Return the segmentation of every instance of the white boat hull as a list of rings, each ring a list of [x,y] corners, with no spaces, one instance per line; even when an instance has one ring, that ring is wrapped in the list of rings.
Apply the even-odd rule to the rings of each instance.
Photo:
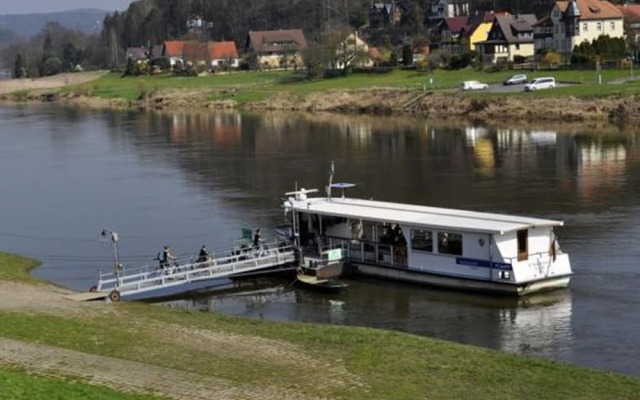
[[[569,285],[570,279],[570,275],[555,276],[539,280],[521,283],[503,282],[497,282],[457,277],[399,268],[361,263],[351,263],[352,271],[357,274],[378,278],[414,283],[459,290],[472,291],[489,292],[498,294],[513,295],[519,296],[565,288]]]

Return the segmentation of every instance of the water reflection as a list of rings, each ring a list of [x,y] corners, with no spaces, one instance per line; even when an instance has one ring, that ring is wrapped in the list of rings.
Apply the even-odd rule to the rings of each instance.
[[[290,280],[262,278],[250,281],[235,282],[234,287],[208,295],[159,303],[164,306],[218,312],[260,319],[297,321],[357,326],[362,325],[448,339],[463,343],[499,349],[506,352],[555,358],[567,352],[571,344],[572,301],[570,292],[563,291],[522,298],[499,297],[453,292],[381,281],[359,279],[350,281],[350,286],[346,291],[336,294],[317,293],[292,286]]]
[[[111,249],[97,238],[103,227],[119,231],[121,258],[125,264],[148,264],[164,243],[180,255],[194,254],[203,243],[214,249],[229,245],[247,227],[270,227],[282,222],[281,195],[296,185],[321,188],[326,182],[329,163],[336,160],[337,179],[355,182],[354,196],[402,202],[564,219],[567,227],[558,230],[561,245],[570,255],[576,274],[569,290],[546,297],[511,300],[446,292],[386,282],[357,280],[346,293],[326,297],[292,288],[286,280],[258,280],[230,290],[171,304],[252,317],[368,326],[393,329],[634,374],[640,371],[640,349],[630,345],[640,334],[640,315],[628,312],[638,301],[640,238],[640,132],[608,126],[470,126],[406,118],[349,117],[320,114],[159,113],[103,112],[44,106],[40,108],[0,107],[0,185],[3,189],[3,206],[0,210],[0,238],[3,250],[29,255],[44,260],[36,275],[82,291],[93,285],[99,268],[106,269],[112,264]]]

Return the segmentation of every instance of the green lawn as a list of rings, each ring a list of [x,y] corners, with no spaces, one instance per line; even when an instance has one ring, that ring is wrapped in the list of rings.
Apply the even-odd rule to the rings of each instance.
[[[54,399],[65,400],[159,400],[163,398],[156,396],[137,395],[120,393],[114,390],[103,388],[63,379],[39,377],[31,375],[27,372],[19,370],[9,369],[0,367],[0,400],[50,400]]]
[[[296,323],[277,323],[188,310],[179,310],[134,303],[111,304],[115,312],[82,317],[75,315],[61,316],[5,311],[0,311],[0,337],[44,344],[95,354],[119,358],[222,378],[242,384],[265,385],[290,389],[295,388],[320,397],[340,399],[513,399],[518,398],[555,399],[637,399],[640,392],[640,379],[553,362],[504,354],[500,352],[395,332],[364,328]],[[294,346],[318,362],[304,364],[303,371],[298,364],[274,364],[273,360],[255,357],[249,348],[245,357],[219,356],[217,349],[204,349],[155,333],[154,326],[175,326],[185,332],[215,332],[234,337],[242,335],[247,338],[265,338],[281,343],[287,348]],[[345,387],[305,384],[334,370],[342,364],[349,375],[356,377],[354,383]],[[21,390],[29,375],[0,369],[0,380],[9,379],[11,390]],[[0,265],[0,276],[13,277],[13,261],[18,261],[24,271],[32,264],[12,257]],[[49,380],[35,379],[29,387],[30,393],[45,393]],[[64,381],[55,380],[57,391],[79,390]],[[113,399],[125,398],[113,393]],[[336,375],[334,379],[344,379],[343,375]]]
[[[302,74],[291,71],[261,72],[242,72],[220,75],[212,75],[201,77],[177,77],[170,75],[127,77],[112,73],[92,82],[64,90],[85,93],[104,98],[121,98],[133,100],[141,95],[167,89],[193,90],[210,90],[210,99],[222,100],[233,99],[242,104],[250,101],[263,100],[279,92],[286,92],[302,95],[315,92],[386,87],[420,90],[424,87],[435,90],[458,88],[463,80],[478,80],[486,83],[499,84],[507,77],[518,71],[486,72],[465,69],[452,71],[444,70],[437,70],[432,73],[415,71],[397,70],[382,74],[369,74],[355,73],[348,76],[307,81]],[[597,84],[598,77],[596,71],[584,70],[521,71],[528,74],[529,80],[543,76],[554,76],[558,82],[581,83],[568,89],[549,91],[537,96],[560,96],[567,95],[583,97],[604,96],[626,94],[637,94],[639,87],[638,82],[622,84],[608,84],[612,82],[630,78],[630,71],[616,69],[601,71],[602,84]],[[494,94],[500,96],[512,96],[513,94]]]

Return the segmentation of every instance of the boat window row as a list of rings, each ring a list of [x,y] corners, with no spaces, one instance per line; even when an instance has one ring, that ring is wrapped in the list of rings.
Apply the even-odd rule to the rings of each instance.
[[[458,255],[462,255],[463,249],[463,241],[462,234],[458,233],[441,231],[442,232],[437,232],[437,251],[439,254]],[[411,246],[413,250],[429,252],[433,252],[434,248],[434,236],[433,232],[429,230],[411,229]]]

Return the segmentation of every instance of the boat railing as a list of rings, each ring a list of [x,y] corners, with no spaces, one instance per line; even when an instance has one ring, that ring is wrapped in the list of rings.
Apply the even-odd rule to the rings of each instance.
[[[539,259],[546,260],[552,256],[552,252],[546,251],[541,252],[529,253],[526,260],[520,260],[518,256],[510,257],[503,257],[504,263],[515,264],[524,261],[541,260]],[[564,254],[558,250],[555,255]]]
[[[109,291],[115,289],[122,291],[131,290],[141,290],[144,286],[163,285],[170,281],[174,282],[184,280],[204,279],[220,273],[232,273],[245,269],[279,262],[282,254],[290,252],[293,248],[291,244],[279,241],[275,241],[258,247],[234,247],[225,251],[223,255],[216,256],[213,252],[206,261],[195,262],[193,258],[185,260],[177,260],[164,267],[147,265],[131,268],[123,267],[113,272],[99,274],[99,278],[96,291]]]

